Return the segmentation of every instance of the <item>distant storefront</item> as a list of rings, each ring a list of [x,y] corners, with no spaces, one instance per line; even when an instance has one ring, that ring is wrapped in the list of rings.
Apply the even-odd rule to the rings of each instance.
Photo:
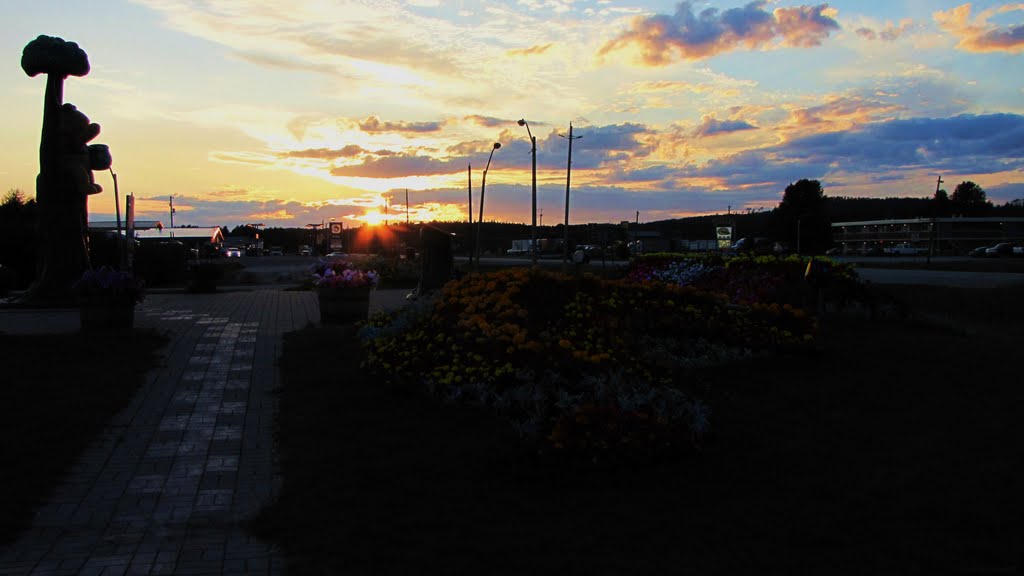
[[[223,245],[224,237],[220,227],[198,228],[164,228],[163,227],[137,231],[135,237],[141,244],[158,243],[180,243],[191,250],[199,252],[216,252]]]
[[[1024,218],[956,218],[879,220],[832,223],[832,241],[842,247],[844,253],[867,253],[873,250],[883,250],[897,244],[907,244],[935,254],[964,254],[979,246],[988,246],[1001,242],[1024,243]]]

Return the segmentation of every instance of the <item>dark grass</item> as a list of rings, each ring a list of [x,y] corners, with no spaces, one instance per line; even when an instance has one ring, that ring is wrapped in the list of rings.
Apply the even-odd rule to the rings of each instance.
[[[0,472],[0,542],[8,542],[29,525],[34,511],[59,483],[77,457],[117,411],[126,406],[137,389],[144,381],[145,372],[159,362],[158,352],[167,339],[151,331],[134,330],[128,333],[112,334],[0,335]]]
[[[707,375],[714,433],[701,454],[674,462],[624,466],[551,465],[519,451],[506,428],[474,410],[444,407],[367,382],[358,369],[360,355],[349,328],[309,329],[290,334],[285,341],[279,438],[284,482],[280,500],[260,517],[255,527],[284,546],[294,574],[751,574],[1001,574],[1023,569],[1020,543],[1024,541],[1024,442],[1018,324],[993,311],[984,322],[965,326],[928,320],[829,318],[823,325],[823,349],[807,357],[781,358],[715,370]],[[940,289],[924,297],[915,289],[892,289],[894,298],[915,296],[915,311],[948,312],[949,305],[982,298],[960,290],[957,301]],[[1005,293],[1001,307],[1020,306],[1014,294]]]

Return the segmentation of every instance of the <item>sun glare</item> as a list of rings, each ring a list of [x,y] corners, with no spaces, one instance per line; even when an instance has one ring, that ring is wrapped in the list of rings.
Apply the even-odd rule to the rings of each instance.
[[[368,225],[374,226],[382,224],[386,221],[386,215],[377,210],[372,210],[360,216],[356,216],[355,219],[360,221]]]

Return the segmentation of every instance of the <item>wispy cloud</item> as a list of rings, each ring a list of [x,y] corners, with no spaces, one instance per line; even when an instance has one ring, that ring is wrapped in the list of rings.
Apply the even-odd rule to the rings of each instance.
[[[867,26],[863,26],[854,30],[857,35],[868,40],[878,40],[886,42],[892,42],[897,40],[906,34],[913,26],[913,20],[909,19],[902,19],[898,25],[887,23],[879,29]]]
[[[527,48],[519,49],[512,49],[507,51],[506,54],[513,57],[520,56],[530,56],[544,54],[554,45],[548,42],[548,44],[532,46]]]
[[[389,132],[394,133],[431,133],[440,131],[444,128],[445,122],[401,122],[381,121],[377,116],[371,116],[356,124],[362,132],[373,133]]]
[[[946,11],[936,11],[932,16],[941,28],[959,39],[956,48],[970,52],[993,52],[1004,51],[1014,53],[1024,52],[1024,23],[1004,27],[988,22],[993,16],[1004,13],[1024,11],[1024,4],[1010,4],[981,11],[972,20],[971,15],[972,5],[967,3]]]
[[[330,160],[342,158],[349,158],[361,155],[368,152],[360,146],[356,145],[348,145],[340,149],[330,149],[324,148],[290,151],[283,154],[284,157],[295,158],[310,158],[315,159]]]
[[[834,19],[835,11],[826,4],[776,9],[770,12],[764,9],[767,1],[757,0],[742,7],[729,9],[721,12],[715,8],[706,8],[695,15],[691,1],[681,2],[673,15],[660,14],[634,18],[629,29],[607,43],[598,51],[601,56],[633,46],[640,51],[641,62],[648,66],[662,66],[672,63],[676,57],[686,60],[696,60],[739,49],[763,49],[777,46],[794,47],[817,47],[831,32],[839,29],[839,23]]]

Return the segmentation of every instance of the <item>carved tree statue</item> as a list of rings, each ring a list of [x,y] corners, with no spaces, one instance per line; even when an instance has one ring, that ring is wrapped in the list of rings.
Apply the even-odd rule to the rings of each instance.
[[[23,69],[31,78],[41,73],[47,75],[40,146],[40,169],[37,179],[36,199],[39,211],[37,234],[37,266],[36,277],[26,296],[27,300],[40,303],[68,303],[72,301],[71,286],[90,265],[86,238],[87,216],[87,196],[103,191],[94,181],[93,170],[105,170],[111,166],[111,157],[106,145],[86,145],[100,133],[100,127],[72,105],[63,103],[63,84],[68,75],[85,76],[90,70],[87,54],[74,43],[42,35],[24,47],[21,64]]]

